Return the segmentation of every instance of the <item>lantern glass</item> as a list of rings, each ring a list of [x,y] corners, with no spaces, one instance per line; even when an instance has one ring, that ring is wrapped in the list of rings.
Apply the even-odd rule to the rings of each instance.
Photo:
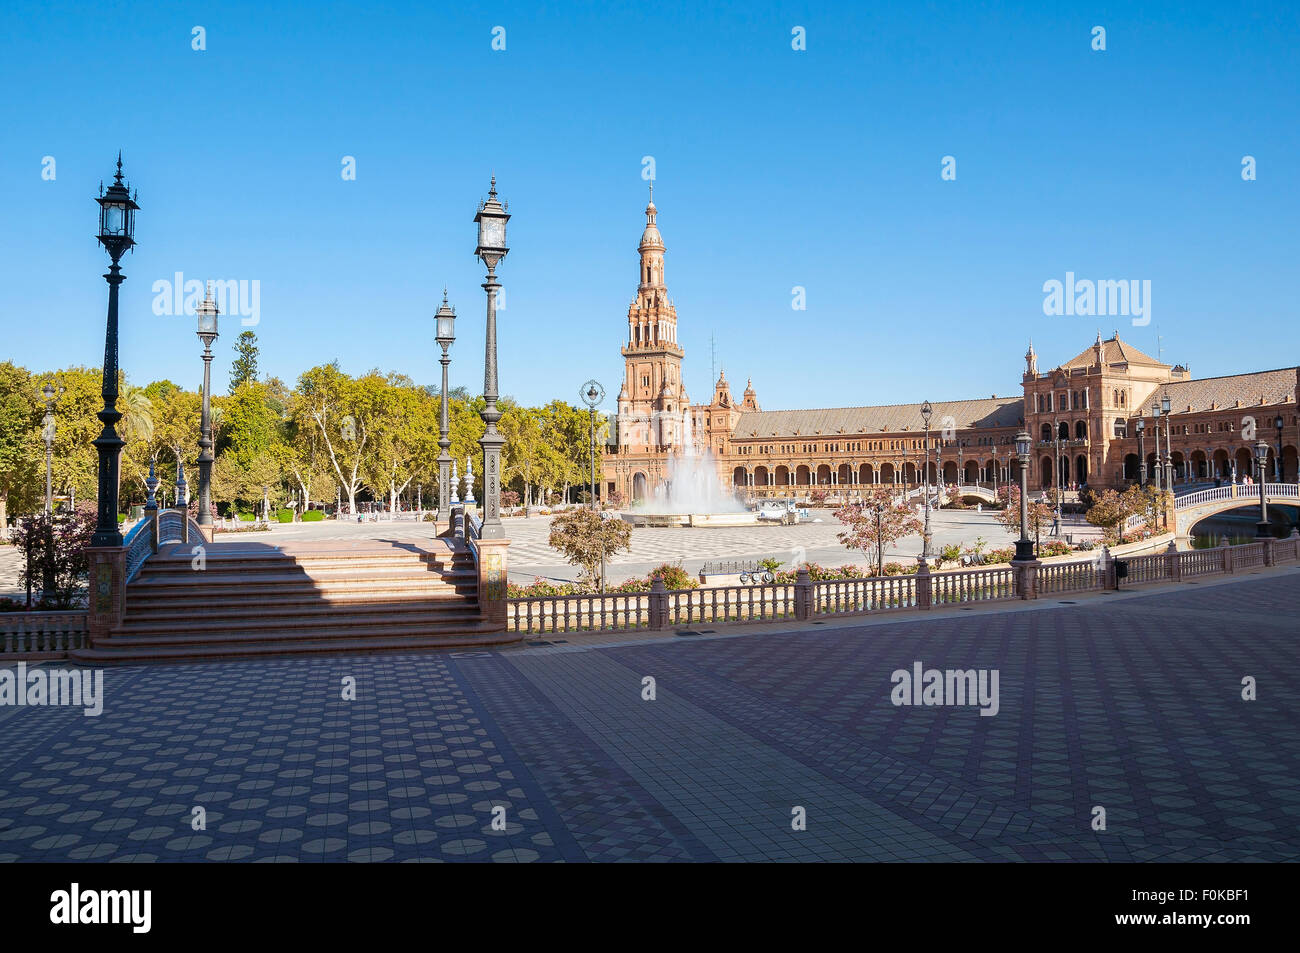
[[[454,313],[448,314],[440,312],[437,316],[436,327],[436,340],[441,344],[445,344],[450,345],[454,340],[454,325],[455,317]]]
[[[1140,435],[1145,429],[1145,424],[1143,419],[1139,418],[1136,423],[1136,430]]]
[[[481,248],[490,249],[505,249],[505,222],[502,217],[485,212],[480,216],[479,227],[479,244]]]
[[[1275,427],[1278,431],[1282,430],[1284,426],[1284,422],[1282,416],[1275,417]]]
[[[202,307],[197,310],[198,328],[198,335],[218,335],[218,313],[215,308],[210,309]]]
[[[1167,395],[1162,397],[1161,404],[1162,413],[1167,416],[1171,413],[1171,400]]]
[[[1160,405],[1154,402],[1153,402],[1151,406],[1151,414],[1153,417],[1158,419],[1160,415]]]
[[[1030,438],[1027,432],[1021,431],[1016,438],[1016,446],[1017,454],[1022,457],[1027,457],[1030,452]]]

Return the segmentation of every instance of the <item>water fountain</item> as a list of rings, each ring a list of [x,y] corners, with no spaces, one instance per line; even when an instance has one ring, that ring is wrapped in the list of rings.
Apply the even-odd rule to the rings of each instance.
[[[757,513],[750,510],[725,489],[718,478],[715,459],[709,448],[697,449],[693,435],[692,414],[688,411],[683,414],[681,449],[670,453],[667,463],[667,480],[654,488],[650,496],[631,510],[621,514],[623,519],[639,526],[685,526],[708,527],[746,525],[758,523]]]

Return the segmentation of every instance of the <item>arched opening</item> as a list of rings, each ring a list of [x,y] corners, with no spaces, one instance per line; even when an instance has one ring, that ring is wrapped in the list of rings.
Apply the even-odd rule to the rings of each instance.
[[[1080,420],[1076,422],[1075,429],[1075,439],[1087,439],[1087,420]]]
[[[633,502],[641,502],[645,500],[647,495],[647,477],[643,472],[638,472],[633,475],[632,498]]]
[[[1075,462],[1075,480],[1077,484],[1082,485],[1086,483],[1088,474],[1087,457],[1083,455],[1077,455]]]
[[[906,485],[914,485],[919,482],[917,465],[909,462],[903,465],[903,480]]]
[[[754,473],[754,484],[757,486],[768,486],[771,484],[770,475],[767,467],[760,465],[755,468]]]
[[[1234,459],[1234,479],[1239,482],[1243,481],[1246,477],[1252,475],[1254,470],[1254,466],[1251,452],[1245,448],[1239,448],[1236,452]]]
[[[1171,458],[1175,479],[1179,481],[1185,481],[1187,477],[1186,470],[1186,463],[1182,451],[1176,451],[1171,454]]]
[[[734,467],[732,479],[733,483],[733,488],[743,488],[748,486],[747,472],[743,466]]]
[[[1123,475],[1125,480],[1138,480],[1140,476],[1140,467],[1138,454],[1130,453],[1125,455],[1123,463]]]
[[[781,486],[786,486],[790,485],[790,475],[789,468],[784,465],[778,465],[775,470],[775,484]]]
[[[1040,488],[1048,488],[1053,485],[1052,472],[1053,466],[1051,458],[1045,456],[1040,459]]]
[[[1191,452],[1191,478],[1199,480],[1205,480],[1208,476],[1208,464],[1205,453],[1199,449]]]
[[[1057,431],[1059,439],[1064,440],[1068,440],[1070,435],[1069,427],[1069,423],[1065,421],[1059,421]]]
[[[1282,459],[1282,478],[1283,482],[1297,482],[1298,478],[1298,463],[1300,463],[1297,452],[1297,448],[1293,446],[1287,446],[1283,448]]]
[[[816,481],[818,485],[830,485],[831,481],[831,471],[830,466],[826,464],[818,465],[817,472]]]
[[[975,461],[967,461],[965,467],[964,482],[967,484],[974,484],[978,483],[979,477],[979,464]]]
[[[1220,449],[1213,452],[1212,463],[1212,474],[1213,478],[1221,480],[1229,479],[1231,475],[1231,467],[1229,455],[1225,449]]]
[[[852,483],[852,469],[848,463],[839,465],[837,476],[837,480],[840,485],[847,485]]]
[[[1052,439],[1052,429],[1050,423],[1043,423],[1040,429],[1040,439],[1044,442],[1050,442]]]
[[[863,464],[859,467],[858,482],[862,484],[872,484],[874,481],[874,472],[873,467],[869,464]]]
[[[957,464],[950,460],[943,463],[943,482],[946,484],[956,484],[958,480],[958,473]]]
[[[879,482],[883,484],[890,484],[894,483],[896,478],[895,469],[892,463],[883,463],[880,468],[880,475]]]
[[[810,471],[808,465],[798,465],[796,472],[796,484],[802,486],[810,485],[811,481],[810,476]]]

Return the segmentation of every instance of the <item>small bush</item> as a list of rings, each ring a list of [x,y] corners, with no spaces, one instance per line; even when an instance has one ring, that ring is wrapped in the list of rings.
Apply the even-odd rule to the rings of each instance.
[[[292,523],[294,520],[294,510],[287,508],[282,508],[277,511],[277,519],[279,523]]]
[[[324,520],[325,514],[323,510],[308,510],[303,513],[302,518],[302,522],[315,522]]]
[[[665,588],[669,590],[690,589],[699,587],[698,579],[686,572],[680,564],[665,563],[654,569],[647,575],[645,582],[651,583],[654,575],[658,575],[662,577]]]

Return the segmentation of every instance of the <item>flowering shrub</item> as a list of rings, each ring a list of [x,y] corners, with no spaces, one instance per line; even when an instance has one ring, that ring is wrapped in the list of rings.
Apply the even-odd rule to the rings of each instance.
[[[577,585],[569,583],[559,584],[557,585],[539,576],[531,583],[523,586],[513,583],[508,584],[507,591],[508,598],[541,597],[570,595],[581,594],[582,590]]]
[[[79,602],[89,577],[89,560],[87,550],[97,524],[97,516],[94,506],[87,504],[78,507],[74,512],[49,516],[43,513],[24,519],[14,532],[14,545],[25,554],[19,577],[20,586],[31,585],[33,590],[40,590],[39,609],[66,609]]]
[[[1067,544],[1058,540],[1053,540],[1041,545],[1040,550],[1040,556],[1049,557],[1066,555],[1071,551],[1071,547]]]
[[[993,565],[1009,563],[1014,557],[1014,547],[1007,547],[1009,548],[990,550],[984,554],[984,560],[986,565],[991,564]]]

